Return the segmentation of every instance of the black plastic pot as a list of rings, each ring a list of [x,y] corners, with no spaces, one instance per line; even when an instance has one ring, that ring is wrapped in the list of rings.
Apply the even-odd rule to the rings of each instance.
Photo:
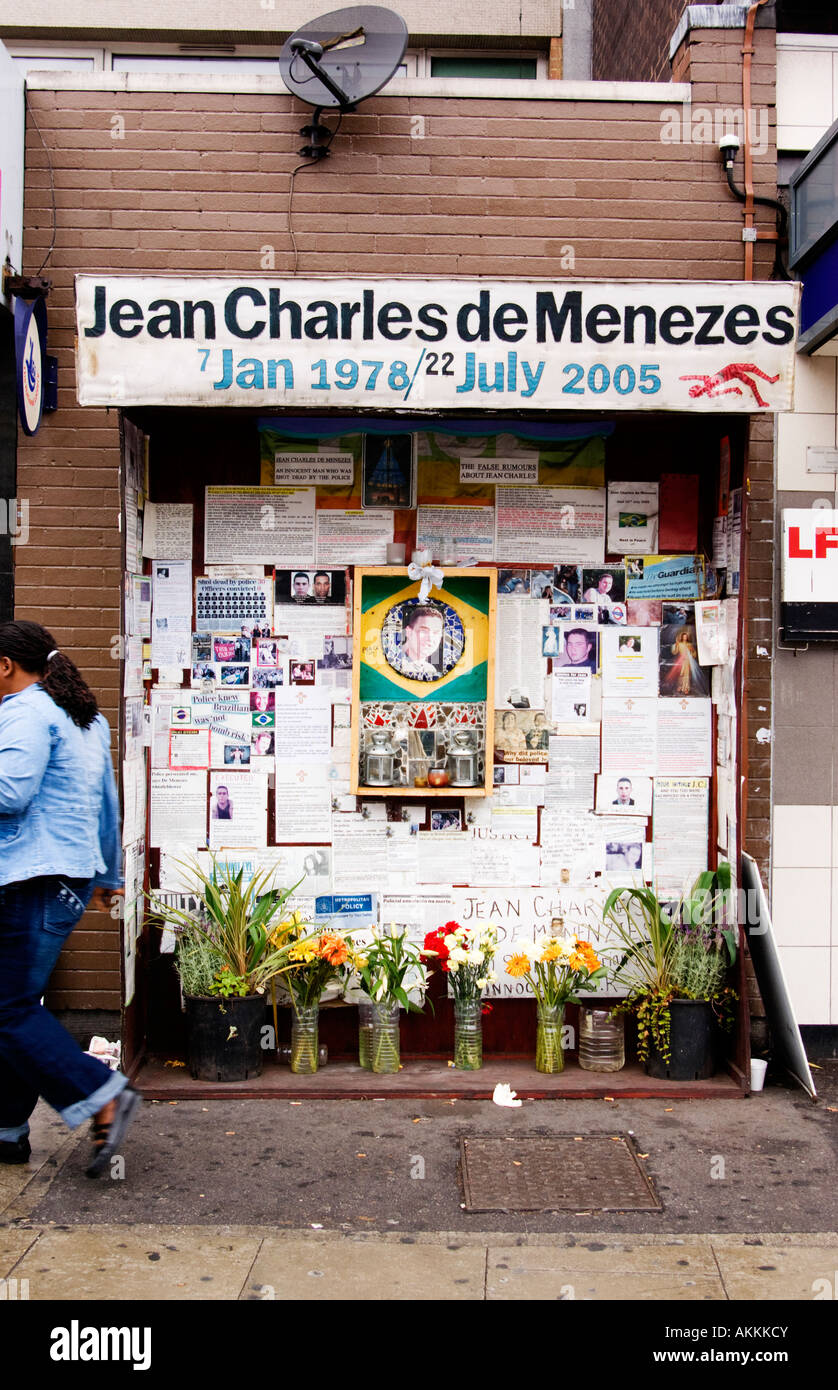
[[[241,1081],[261,1076],[263,1053],[261,1042],[266,1006],[264,995],[226,998],[191,996],[185,998],[188,1035],[188,1064],[191,1076],[195,1079],[223,1082]]]
[[[647,1074],[658,1079],[687,1080],[707,1079],[715,1073],[715,1020],[711,1005],[704,1001],[677,999],[670,1003],[670,1047],[671,1061],[666,1063],[652,1044],[645,1067]]]

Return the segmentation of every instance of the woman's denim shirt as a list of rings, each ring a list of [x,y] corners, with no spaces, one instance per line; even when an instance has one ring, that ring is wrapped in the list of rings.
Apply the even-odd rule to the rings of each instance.
[[[122,883],[118,804],[107,721],[99,714],[89,729],[83,732],[37,683],[4,698],[0,707],[0,885],[46,875],[90,879],[104,887],[118,887]]]

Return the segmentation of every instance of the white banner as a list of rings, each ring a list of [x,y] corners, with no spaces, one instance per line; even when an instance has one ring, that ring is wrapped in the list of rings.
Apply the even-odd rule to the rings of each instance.
[[[659,282],[293,281],[78,275],[76,279],[78,399],[83,406],[143,404],[446,409],[689,410],[730,413],[791,409],[799,283]]]

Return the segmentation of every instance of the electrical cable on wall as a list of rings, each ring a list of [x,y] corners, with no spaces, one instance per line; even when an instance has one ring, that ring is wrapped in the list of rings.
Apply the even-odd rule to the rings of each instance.
[[[46,154],[49,173],[52,208],[52,235],[49,249],[36,274],[40,276],[52,255],[56,243],[57,219],[54,172],[49,150],[41,132],[29,101],[28,92],[25,91],[25,102],[27,111],[31,119]]]
[[[302,170],[315,166],[320,163],[328,152],[332,143],[340,128],[342,122],[343,112],[340,112],[338,121],[327,143],[319,148],[318,153],[313,155],[310,159],[296,166],[291,172],[289,184],[289,194],[287,218],[288,222],[288,228],[294,255],[292,274],[296,275],[298,266],[299,252],[293,227],[292,208],[295,176]],[[318,129],[322,130],[327,128],[319,124]]]

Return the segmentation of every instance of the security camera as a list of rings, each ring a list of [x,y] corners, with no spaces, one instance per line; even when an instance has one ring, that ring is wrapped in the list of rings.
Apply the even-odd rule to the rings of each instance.
[[[741,146],[741,142],[738,136],[732,133],[727,133],[722,135],[719,139],[718,145],[724,166],[727,168],[732,167],[738,152]]]

